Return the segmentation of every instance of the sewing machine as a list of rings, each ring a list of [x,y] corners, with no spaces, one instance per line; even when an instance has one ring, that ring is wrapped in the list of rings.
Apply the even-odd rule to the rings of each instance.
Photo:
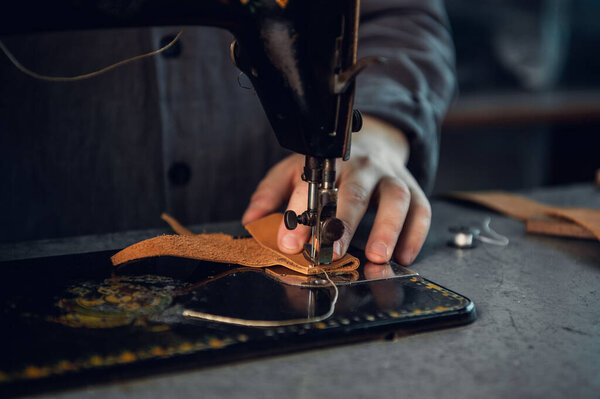
[[[212,0],[192,1],[142,0],[52,1],[33,0],[20,2],[0,17],[0,33],[138,26],[175,25],[207,25],[221,27],[231,31],[235,38],[230,47],[231,60],[251,80],[281,146],[307,156],[302,176],[308,185],[307,210],[299,215],[290,210],[284,215],[287,229],[294,229],[299,224],[310,226],[312,230],[310,241],[305,246],[304,254],[312,265],[332,263],[333,243],[343,235],[344,225],[336,218],[337,198],[335,163],[337,158],[348,159],[350,155],[351,132],[359,131],[362,124],[361,112],[353,109],[354,79],[361,70],[370,64],[383,61],[375,56],[356,61],[359,0]]]
[[[185,358],[202,365],[387,335],[397,330],[409,332],[468,323],[475,319],[475,307],[469,299],[426,280],[414,272],[392,262],[382,265],[369,264],[360,250],[353,247],[349,250],[360,259],[361,267],[349,274],[331,274],[331,285],[317,275],[305,276],[277,266],[259,270],[177,257],[155,257],[115,270],[110,261],[111,251],[2,262],[4,277],[0,285],[0,325],[10,325],[0,364],[0,392],[27,392],[54,385],[61,387],[86,381],[82,376],[122,376],[125,371],[177,365],[186,368]],[[346,160],[350,155],[351,131],[361,130],[361,115],[353,109],[354,79],[363,68],[382,59],[374,57],[356,61],[359,0],[95,0],[61,0],[51,3],[35,0],[18,3],[12,11],[0,14],[0,33],[135,26],[174,25],[213,25],[229,29],[236,37],[229,50],[234,64],[250,78],[281,146],[306,156],[303,179],[308,185],[307,210],[298,215],[288,210],[283,221],[290,230],[301,224],[312,227],[312,235],[303,252],[312,265],[332,263],[333,243],[341,237],[345,228],[336,215],[335,161],[339,158]],[[270,327],[216,323],[201,318],[185,317],[186,312],[205,312],[242,320],[266,320]],[[226,231],[235,237],[245,233],[231,229]],[[317,315],[327,315],[322,322],[312,322]],[[354,240],[363,235],[358,229]]]

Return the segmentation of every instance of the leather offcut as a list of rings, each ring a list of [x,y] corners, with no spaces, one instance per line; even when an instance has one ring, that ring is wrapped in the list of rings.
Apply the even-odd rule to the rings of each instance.
[[[595,239],[595,236],[589,230],[578,224],[565,219],[544,215],[534,215],[534,216],[526,220],[526,231],[528,232],[559,236],[588,239]]]
[[[479,191],[477,192],[458,192],[449,194],[450,197],[478,204],[513,218],[527,222],[526,229],[529,232],[552,235],[582,238],[594,238],[600,241],[600,210],[583,208],[567,208],[547,205],[518,195],[500,191]],[[582,227],[587,232],[582,232]]]
[[[317,267],[310,267],[310,262],[304,257],[302,253],[294,254],[284,254],[279,251],[277,243],[277,232],[283,220],[283,214],[279,213],[275,213],[248,224],[244,227],[262,247],[276,255],[285,257],[288,261],[289,265],[282,265],[305,274],[317,274],[322,272],[319,269],[327,271],[351,271],[357,269],[359,265],[359,260],[351,255],[347,254],[339,260],[335,261],[328,265],[320,265]]]
[[[279,252],[276,240],[277,232],[282,220],[283,214],[272,214],[249,224],[245,226],[252,236],[251,238],[234,238],[229,235],[221,233],[207,233],[195,235],[168,215],[163,214],[163,219],[180,235],[165,235],[152,238],[132,245],[120,251],[111,258],[113,265],[117,266],[128,262],[145,258],[160,256],[171,256],[225,263],[237,264],[252,267],[265,267],[279,265],[306,275],[323,273],[322,271],[338,273],[350,272],[357,269],[359,265],[359,260],[351,255],[347,254],[342,258],[329,265],[320,265],[316,267],[311,267],[310,262],[301,254],[289,255]]]

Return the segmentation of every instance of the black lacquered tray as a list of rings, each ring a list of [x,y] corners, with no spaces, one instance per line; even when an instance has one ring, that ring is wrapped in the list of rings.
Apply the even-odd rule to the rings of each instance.
[[[475,319],[475,308],[470,300],[414,274],[399,275],[367,282],[361,269],[359,279],[339,279],[339,299],[332,317],[317,323],[303,323],[285,327],[257,328],[186,319],[181,315],[184,309],[246,319],[279,320],[303,318],[325,314],[329,309],[334,292],[331,286],[318,281],[314,284],[287,284],[273,276],[278,274],[231,265],[167,257],[145,260],[114,269],[109,260],[114,251],[107,251],[0,263],[0,323],[2,330],[0,369],[0,392],[21,393],[135,376],[192,366],[205,366],[254,357],[381,337],[400,332],[411,332],[468,323]]]

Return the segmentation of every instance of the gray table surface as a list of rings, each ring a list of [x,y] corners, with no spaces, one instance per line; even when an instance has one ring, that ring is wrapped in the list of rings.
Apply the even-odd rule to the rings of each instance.
[[[161,374],[109,385],[96,385],[50,394],[61,398],[130,397],[292,397],[389,397],[534,398],[600,398],[600,242],[526,235],[523,224],[481,208],[439,200],[432,201],[434,215],[432,229],[425,248],[413,268],[423,276],[469,297],[475,302],[479,317],[474,323],[466,326],[403,337],[394,342],[378,341],[348,345],[171,374]],[[0,246],[0,259],[21,258],[119,248],[162,231],[144,231],[22,243]],[[487,216],[492,216],[492,228],[510,238],[508,247],[483,245],[471,250],[456,250],[445,245],[449,225],[481,222]],[[531,198],[555,205],[582,206],[600,209],[600,191],[588,184],[523,192]],[[203,226],[209,231],[237,229],[234,224]]]

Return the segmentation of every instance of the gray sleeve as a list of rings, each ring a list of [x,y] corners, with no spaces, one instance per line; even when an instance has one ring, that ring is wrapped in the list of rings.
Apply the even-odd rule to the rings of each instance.
[[[366,0],[362,2],[361,23],[359,30],[358,58],[371,55],[387,57],[387,63],[368,68],[358,76],[355,104],[362,112],[379,118],[398,127],[407,135],[411,145],[408,167],[426,193],[431,191],[437,169],[441,123],[456,90],[454,49],[443,0]]]

